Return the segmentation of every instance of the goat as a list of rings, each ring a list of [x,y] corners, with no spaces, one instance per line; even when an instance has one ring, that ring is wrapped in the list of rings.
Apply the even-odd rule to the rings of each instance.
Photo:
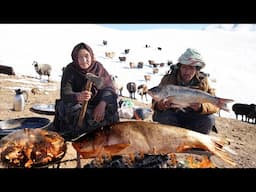
[[[127,83],[127,87],[126,85],[128,91],[130,95],[130,98],[133,99],[137,99],[135,97],[136,87],[136,83],[132,82]]]
[[[33,61],[32,65],[34,66],[37,73],[39,74],[41,80],[42,76],[43,75],[47,75],[48,77],[48,81],[49,83],[49,79],[51,72],[52,68],[51,67],[49,64],[38,64],[38,62],[34,61]]]
[[[138,94],[141,95],[141,100],[143,100],[143,95],[145,95],[146,102],[147,101],[149,100],[147,98],[148,88],[146,84],[142,84],[138,86],[137,91]]]

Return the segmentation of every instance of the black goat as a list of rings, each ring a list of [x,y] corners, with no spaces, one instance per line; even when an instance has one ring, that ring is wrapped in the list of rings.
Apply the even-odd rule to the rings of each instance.
[[[128,82],[130,83],[127,83],[127,89],[130,95],[131,100],[132,99],[136,99],[135,96],[136,88],[137,90],[136,83],[132,82]]]

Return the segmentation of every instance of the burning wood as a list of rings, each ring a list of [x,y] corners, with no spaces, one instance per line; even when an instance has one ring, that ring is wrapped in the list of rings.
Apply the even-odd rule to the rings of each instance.
[[[156,155],[140,154],[125,156],[112,156],[114,157],[106,156],[98,158],[95,159],[88,164],[83,167],[85,168],[213,168],[215,167],[208,158],[207,156],[199,156],[188,154],[187,155],[183,154],[182,156],[177,157],[175,153],[170,153],[172,154],[160,155]]]
[[[14,132],[4,137],[0,141],[0,147],[1,161],[8,167],[13,167],[30,168],[32,167],[46,165],[57,160],[59,160],[64,156],[66,149],[66,145],[63,138],[59,134],[55,132],[44,130],[39,128],[35,129],[30,129],[26,128],[21,130]]]

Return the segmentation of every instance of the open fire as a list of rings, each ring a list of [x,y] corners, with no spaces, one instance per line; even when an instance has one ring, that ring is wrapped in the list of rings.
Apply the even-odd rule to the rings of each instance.
[[[175,153],[170,153],[172,154],[160,155],[155,155],[141,154],[126,156],[106,156],[94,159],[90,163],[85,165],[84,168],[213,168],[215,167],[213,163],[209,160],[208,156],[202,156],[190,154],[186,154],[186,155],[179,154],[179,158]]]

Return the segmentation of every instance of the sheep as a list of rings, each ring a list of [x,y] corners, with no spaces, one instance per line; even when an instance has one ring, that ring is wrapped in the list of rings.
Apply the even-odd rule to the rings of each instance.
[[[142,62],[138,62],[137,68],[143,68],[144,63]]]
[[[103,40],[103,45],[107,46],[105,45],[107,45],[107,41],[105,40]]]
[[[168,66],[173,65],[173,61],[172,60],[168,60],[167,63]]]
[[[122,96],[123,84],[122,85],[119,81],[118,83],[118,76],[114,75],[116,76],[111,75],[111,78],[114,86],[116,90],[116,93],[120,95],[121,96]]]
[[[130,94],[130,98],[133,99],[137,99],[135,97],[136,87],[136,83],[132,82],[128,82],[130,83],[127,83],[127,89]]]
[[[152,65],[156,62],[153,60],[148,60],[148,62],[151,66]]]
[[[128,54],[130,50],[131,49],[125,49],[124,52],[126,54]]]
[[[153,68],[153,74],[155,74],[159,72],[159,69],[157,68]]]
[[[105,52],[105,57],[113,59],[115,56],[115,52]]]
[[[138,86],[137,91],[138,94],[141,95],[141,100],[143,100],[143,95],[145,95],[146,102],[147,101],[149,100],[147,98],[148,88],[146,84],[142,84]]]
[[[129,65],[131,69],[133,68],[137,68],[136,67],[134,62],[130,62]]]
[[[151,76],[149,75],[144,75],[144,78],[146,82],[151,80]]]
[[[47,75],[48,77],[48,81],[49,83],[49,79],[51,72],[52,68],[51,67],[49,64],[37,64],[39,63],[35,61],[34,60],[32,64],[35,68],[36,72],[40,75],[40,80],[42,77],[42,75]]]
[[[122,61],[126,61],[126,57],[119,57],[119,59],[122,63]]]

